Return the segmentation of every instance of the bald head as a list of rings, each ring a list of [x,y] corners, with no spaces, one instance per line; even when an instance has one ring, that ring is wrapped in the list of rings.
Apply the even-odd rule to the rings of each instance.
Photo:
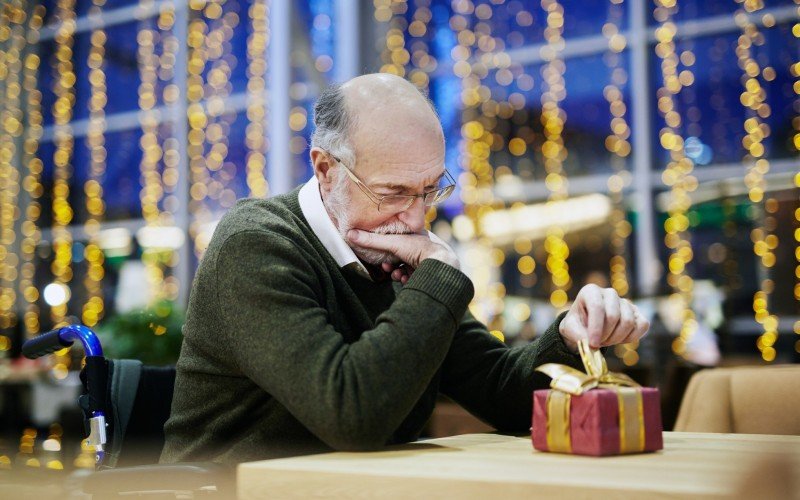
[[[356,168],[356,157],[360,166],[373,163],[378,159],[391,162],[403,158],[397,158],[398,154],[425,153],[430,158],[416,157],[412,161],[430,161],[437,156],[439,162],[443,161],[444,147],[444,138],[438,118],[431,102],[417,87],[400,77],[388,74],[369,74],[354,78],[343,84],[330,86],[322,92],[315,107],[315,131],[312,137],[312,145],[332,152]]]
[[[341,87],[348,105],[355,111],[368,109],[373,110],[382,110],[387,107],[393,112],[402,111],[408,113],[416,113],[420,119],[432,118],[438,122],[433,105],[428,98],[424,96],[418,88],[406,80],[396,75],[381,73],[363,75],[352,79],[345,83]]]
[[[441,126],[430,101],[412,84],[400,77],[388,74],[371,74],[354,78],[342,86],[346,104],[355,119],[355,126],[351,132],[351,139],[357,156],[389,155],[389,151],[412,151],[419,148],[421,142],[443,143],[443,136]]]

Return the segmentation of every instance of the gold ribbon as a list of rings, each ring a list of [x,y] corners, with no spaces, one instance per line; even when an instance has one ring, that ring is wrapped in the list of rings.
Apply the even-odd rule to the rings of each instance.
[[[608,371],[606,362],[599,351],[591,349],[587,340],[583,339],[577,344],[586,374],[566,365],[550,363],[539,366],[535,369],[551,377],[550,386],[553,390],[547,396],[547,445],[549,450],[555,452],[571,453],[570,418],[571,396],[579,396],[589,390],[596,388],[608,389],[614,391],[618,397],[620,440],[620,453],[632,453],[644,451],[645,435],[643,402],[639,384],[625,374]]]

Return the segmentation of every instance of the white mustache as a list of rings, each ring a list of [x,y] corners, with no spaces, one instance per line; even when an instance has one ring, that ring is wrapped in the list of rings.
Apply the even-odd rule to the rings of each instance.
[[[372,230],[373,233],[382,234],[411,234],[415,232],[406,224],[400,221],[395,221],[380,226]]]

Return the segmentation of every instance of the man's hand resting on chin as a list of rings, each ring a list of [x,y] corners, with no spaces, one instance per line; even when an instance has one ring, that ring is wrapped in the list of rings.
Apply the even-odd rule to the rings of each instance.
[[[400,263],[384,262],[381,266],[384,272],[389,273],[394,281],[399,281],[404,285],[416,267],[426,258],[436,259],[458,269],[459,261],[454,251],[443,241],[427,232],[423,234],[380,234],[356,229],[352,229],[346,234],[350,243],[356,246],[388,252],[395,256]]]

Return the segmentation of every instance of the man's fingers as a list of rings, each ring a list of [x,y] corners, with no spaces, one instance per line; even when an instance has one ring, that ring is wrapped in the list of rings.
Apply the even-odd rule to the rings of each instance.
[[[613,345],[628,342],[628,339],[634,331],[635,327],[635,306],[625,299],[621,299],[617,296],[617,301],[619,305],[619,312],[620,310],[619,320],[614,330],[611,335],[607,340],[605,345]]]
[[[603,297],[605,315],[603,333],[600,343],[600,345],[608,345],[613,336],[621,318],[621,306],[619,297],[613,289],[604,289],[602,293]]]
[[[413,265],[417,265],[424,245],[431,245],[430,239],[426,235],[410,234],[378,234],[356,229],[353,229],[347,232],[347,239],[356,246],[384,251],[393,255],[402,261]]]
[[[355,229],[351,229],[347,234],[348,239],[359,246],[396,253],[397,242],[391,237],[397,235],[378,235],[365,231]]]
[[[588,337],[588,332],[579,315],[574,312],[569,312],[564,318],[559,326],[559,332],[568,348],[573,352],[577,352],[577,342]]]
[[[586,328],[591,348],[599,348],[603,337],[603,333],[605,318],[605,309],[603,297],[600,287],[592,286],[588,286],[583,288],[580,293],[583,304],[586,314]]]
[[[650,322],[637,310],[635,312],[635,326],[632,335],[636,336],[635,340],[638,340],[645,336],[648,331],[650,326]]]

